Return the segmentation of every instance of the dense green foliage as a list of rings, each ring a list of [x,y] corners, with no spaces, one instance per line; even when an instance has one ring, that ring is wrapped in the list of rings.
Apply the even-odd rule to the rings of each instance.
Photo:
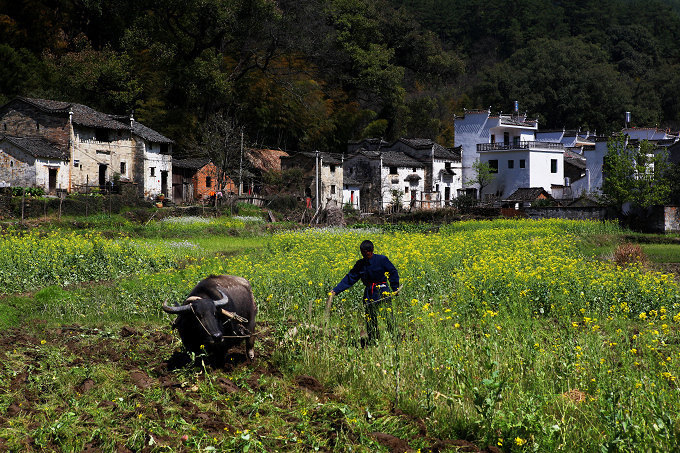
[[[81,3],[69,0],[19,2],[2,0],[0,4],[0,102],[22,95],[80,102],[114,114],[134,110],[137,119],[178,141],[178,152],[190,153],[200,124],[219,112],[243,127],[250,144],[295,149],[343,150],[347,140],[370,136],[424,136],[452,144],[452,116],[468,107],[510,111],[515,100],[545,128],[588,128],[604,134],[622,127],[624,111],[632,111],[633,124],[680,127],[680,65],[679,61],[680,19],[677,1],[597,0],[576,1],[522,0],[310,0],[165,1],[98,0]]]
[[[604,197],[613,205],[620,207],[625,203],[630,203],[636,206],[645,208],[657,205],[662,205],[668,202],[671,189],[669,178],[671,174],[666,159],[665,153],[661,152],[654,153],[653,145],[646,141],[633,145],[629,144],[624,136],[620,135],[609,140],[608,145],[608,151],[604,161],[603,170],[605,177],[602,189]]]

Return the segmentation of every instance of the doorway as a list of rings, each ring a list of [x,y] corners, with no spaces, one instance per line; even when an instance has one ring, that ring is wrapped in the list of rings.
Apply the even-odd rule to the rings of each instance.
[[[56,168],[49,168],[48,171],[48,194],[52,194],[56,193],[57,185],[57,175],[58,169]]]
[[[106,174],[108,165],[106,164],[99,164],[99,185],[100,189],[102,192],[106,190]]]

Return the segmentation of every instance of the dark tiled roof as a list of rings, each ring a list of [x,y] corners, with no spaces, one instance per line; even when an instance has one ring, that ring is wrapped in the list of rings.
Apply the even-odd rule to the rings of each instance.
[[[582,169],[586,169],[586,160],[579,154],[567,149],[564,153],[564,161],[578,168]]]
[[[460,161],[461,157],[461,146],[454,148],[447,148],[435,142],[431,139],[423,138],[401,138],[394,143],[400,142],[415,150],[428,150],[432,149],[433,151],[434,158],[439,159],[453,161]],[[426,160],[430,160],[423,157],[413,155],[413,157],[421,161]]]
[[[409,174],[406,178],[403,179],[406,181],[418,181],[422,178],[420,176],[414,173],[411,173],[413,174]]]
[[[4,136],[1,140],[5,140],[34,157],[40,158],[59,159],[64,161],[68,159],[68,155],[64,152],[56,147],[46,140],[42,138],[26,138],[20,137]]]
[[[534,188],[519,188],[509,196],[506,200],[509,201],[527,201],[529,202],[537,200],[542,194],[547,198],[552,199],[552,197],[544,188],[540,187]]]
[[[386,166],[408,167],[412,167],[421,168],[425,166],[419,161],[411,157],[407,154],[402,152],[394,151],[381,151],[383,165]]]
[[[185,159],[173,159],[172,162],[173,167],[198,170],[211,162],[209,158],[187,158]]]
[[[112,118],[126,125],[132,123],[132,133],[149,142],[171,144],[175,142],[160,133],[134,120],[130,121],[130,117],[123,115],[108,115]]]
[[[130,126],[116,120],[110,115],[99,112],[87,106],[81,104],[50,100],[19,97],[18,99],[37,108],[49,113],[57,113],[68,114],[69,111],[73,112],[73,122],[80,125],[95,128],[103,128],[117,130],[128,130]]]
[[[137,135],[142,138],[150,142],[171,144],[175,142],[156,131],[136,121],[132,121],[132,130],[133,134]]]
[[[415,149],[424,149],[431,148],[433,144],[436,144],[433,140],[425,138],[401,138],[397,140]]]

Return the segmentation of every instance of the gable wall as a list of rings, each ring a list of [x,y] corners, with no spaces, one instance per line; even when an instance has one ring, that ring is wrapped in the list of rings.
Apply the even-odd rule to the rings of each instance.
[[[0,122],[2,125],[0,129],[0,133],[21,137],[44,137],[49,141],[56,144],[63,150],[67,150],[69,141],[70,132],[68,115],[49,114],[30,105],[19,101],[14,101],[4,106],[0,111]]]

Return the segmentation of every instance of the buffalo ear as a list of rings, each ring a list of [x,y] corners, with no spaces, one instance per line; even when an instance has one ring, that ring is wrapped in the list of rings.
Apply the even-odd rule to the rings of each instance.
[[[190,310],[191,309],[190,305],[188,305],[172,306],[167,304],[167,301],[165,301],[162,306],[163,311],[167,313],[174,314],[178,314],[186,312]]]

